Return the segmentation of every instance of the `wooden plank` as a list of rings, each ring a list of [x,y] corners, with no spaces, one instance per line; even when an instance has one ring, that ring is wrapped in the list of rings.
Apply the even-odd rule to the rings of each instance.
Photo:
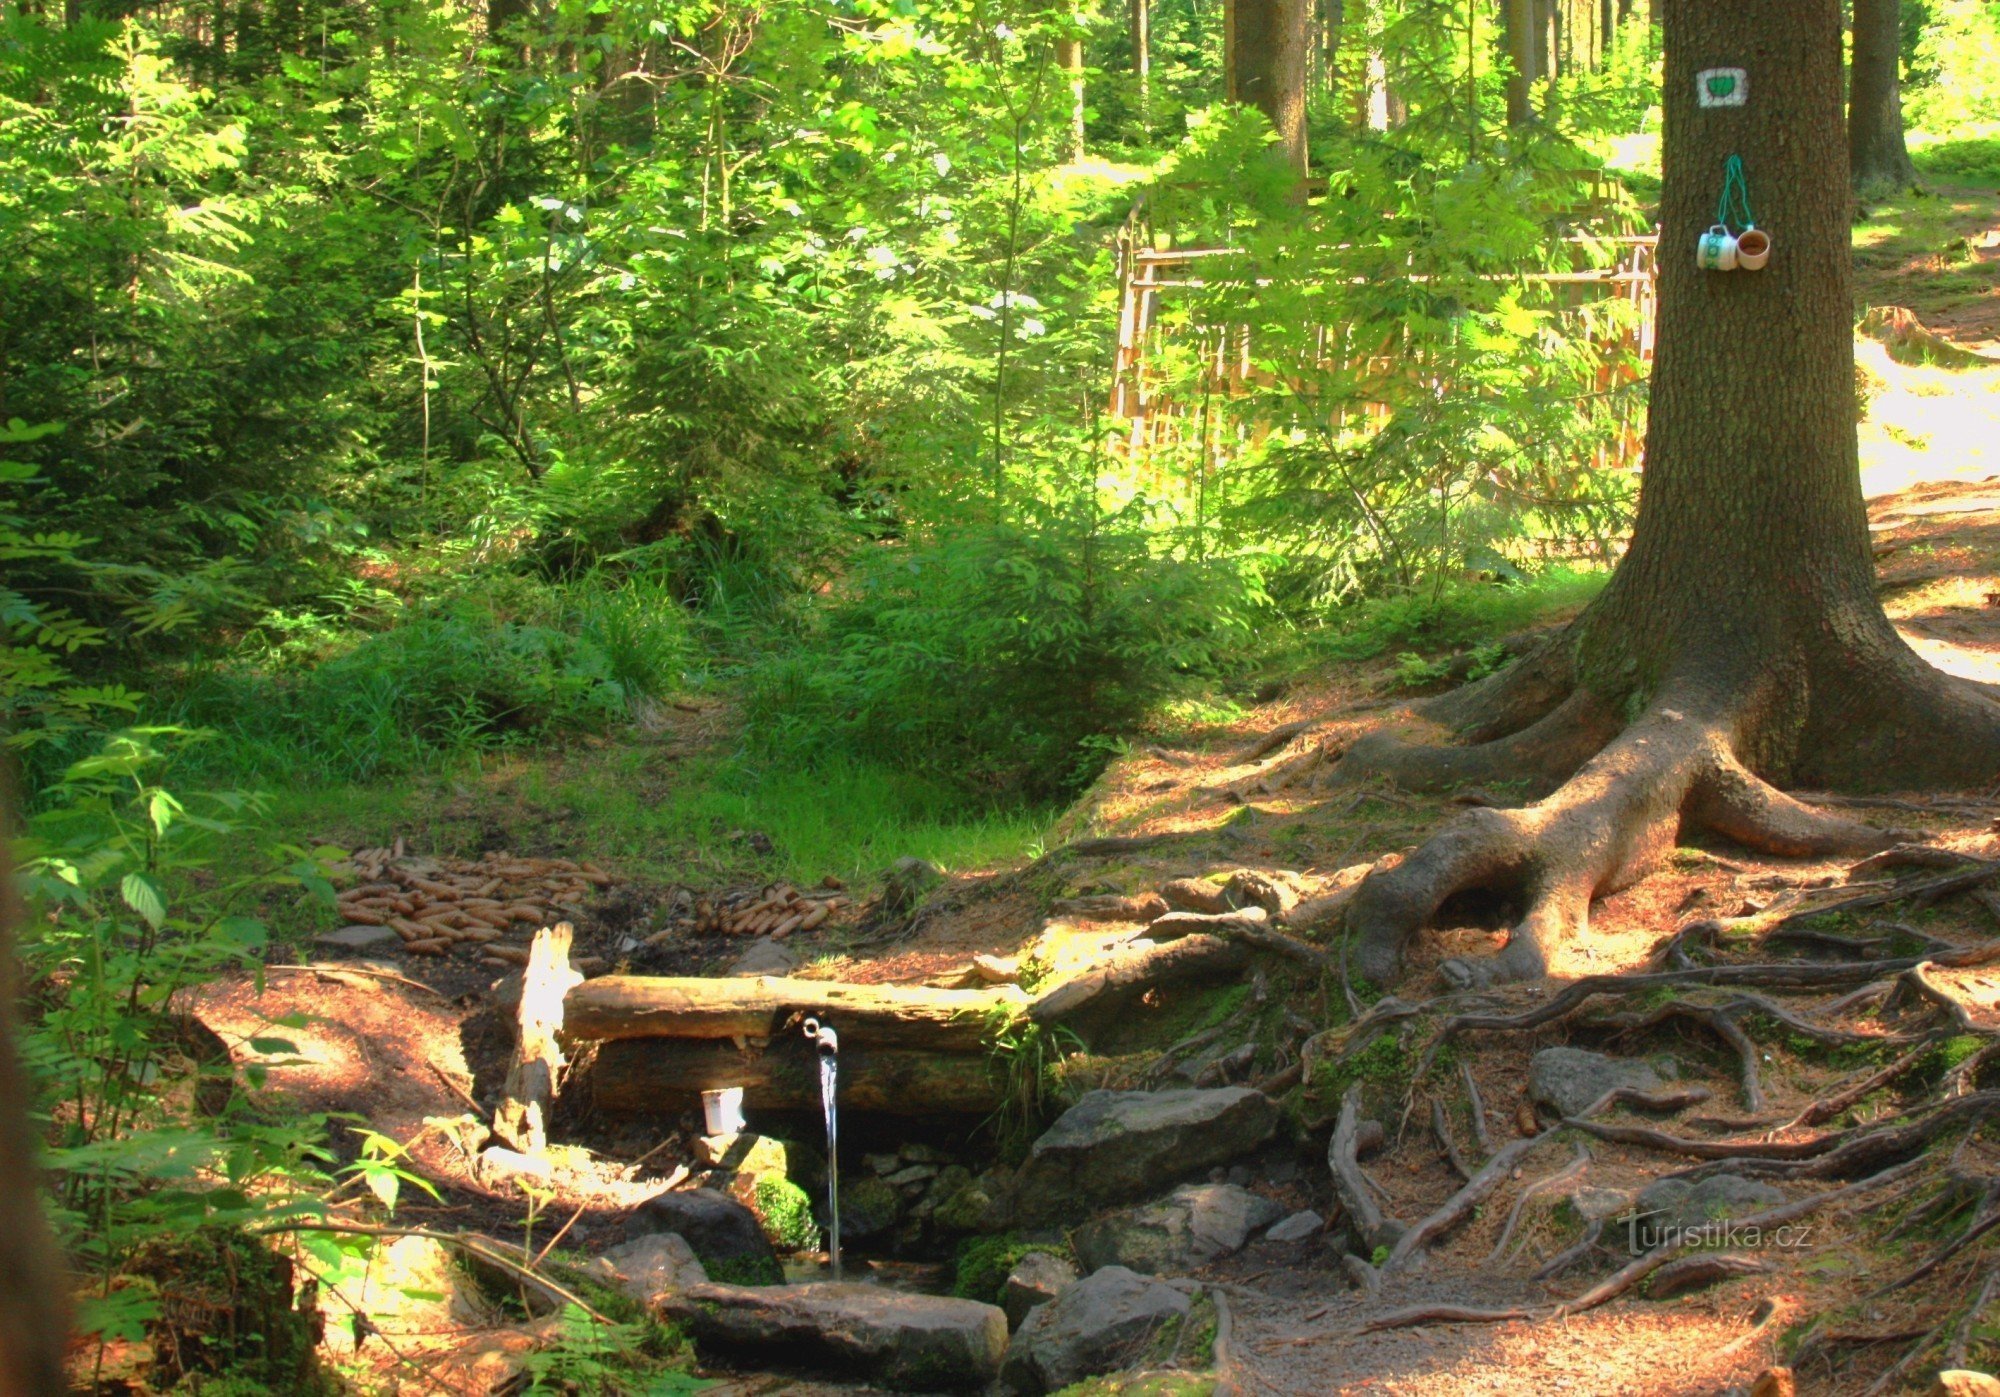
[[[741,1086],[752,1109],[819,1110],[818,1065],[802,1035],[776,1041],[765,1051],[740,1051],[728,1043],[665,1039],[626,1039],[603,1044],[590,1068],[589,1086],[596,1108],[611,1113],[665,1113],[685,1108],[687,1097],[706,1090]],[[919,1116],[937,1113],[988,1114],[999,1106],[1006,1089],[1006,1073],[997,1059],[984,1054],[951,1054],[891,1047],[851,1046],[843,1027],[837,1096],[842,1109]]]
[[[564,1060],[557,1038],[563,1027],[565,994],[583,978],[568,964],[574,929],[568,922],[538,931],[531,944],[517,1015],[517,1053],[506,1080],[502,1101],[495,1114],[494,1132],[511,1147],[525,1154],[539,1155],[547,1145],[547,1118]]]

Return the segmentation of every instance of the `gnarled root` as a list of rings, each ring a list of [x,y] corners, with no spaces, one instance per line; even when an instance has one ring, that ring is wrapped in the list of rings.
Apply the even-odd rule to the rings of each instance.
[[[1455,893],[1479,889],[1519,894],[1527,907],[1501,952],[1482,961],[1448,960],[1439,973],[1461,988],[1543,975],[1551,947],[1587,928],[1591,900],[1635,882],[1674,843],[1685,818],[1752,847],[1784,855],[1874,852],[1894,841],[1885,831],[1795,801],[1752,774],[1736,756],[1739,703],[1717,708],[1698,685],[1683,694],[1667,691],[1649,711],[1608,742],[1600,740],[1607,713],[1581,690],[1522,732],[1473,748],[1425,748],[1389,741],[1357,744],[1346,761],[1361,760],[1361,774],[1381,774],[1413,787],[1495,777],[1505,769],[1553,775],[1585,746],[1594,748],[1555,794],[1523,809],[1470,809],[1401,862],[1369,874],[1349,904],[1348,923],[1357,933],[1356,964],[1370,980],[1386,984],[1398,975],[1407,943]],[[1572,733],[1566,748],[1557,730]]]

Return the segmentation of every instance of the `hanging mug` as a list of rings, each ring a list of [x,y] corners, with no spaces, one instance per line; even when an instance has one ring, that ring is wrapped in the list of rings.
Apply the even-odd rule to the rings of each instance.
[[[1738,242],[1725,225],[1717,224],[1699,238],[1697,248],[1697,264],[1700,269],[1715,271],[1730,271],[1737,268],[1739,259]]]
[[[1737,269],[1754,271],[1764,269],[1769,259],[1771,248],[1771,240],[1768,234],[1753,227],[1749,227],[1735,239]]]

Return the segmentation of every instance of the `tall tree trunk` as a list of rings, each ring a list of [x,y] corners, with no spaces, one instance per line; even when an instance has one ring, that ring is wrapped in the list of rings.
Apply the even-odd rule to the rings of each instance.
[[[1150,0],[1128,0],[1128,19],[1130,44],[1132,52],[1132,69],[1136,82],[1136,93],[1142,137],[1150,133],[1151,120],[1150,63]]]
[[[1258,108],[1272,121],[1288,164],[1303,176],[1307,167],[1306,114],[1306,65],[1311,15],[1308,0],[1233,0],[1230,11],[1234,30],[1228,48],[1230,59],[1229,89],[1232,99]]]
[[[30,1115],[34,1090],[14,1048],[16,1007],[19,1002],[13,932],[17,923],[14,872],[4,844],[0,842],[0,1392],[21,1397],[57,1397],[71,1390],[64,1372],[68,1288],[47,1232],[41,1200],[37,1132]],[[12,830],[12,821],[5,801],[0,799],[0,839]]]
[[[1856,452],[1839,0],[1661,0],[1665,41],[1663,176],[1657,352],[1640,508],[1630,546],[1603,595],[1560,636],[1492,678],[1421,706],[1401,735],[1375,734],[1354,745],[1337,770],[1343,779],[1389,779],[1405,787],[1444,789],[1524,776],[1550,794],[1526,808],[1468,812],[1398,864],[1364,879],[1350,908],[1362,970],[1377,982],[1395,977],[1406,942],[1453,892],[1475,887],[1520,894],[1527,909],[1498,956],[1443,965],[1444,978],[1460,985],[1542,975],[1553,945],[1588,929],[1591,898],[1635,881],[1692,826],[1774,854],[1823,856],[1885,847],[1894,836],[1784,795],[1772,782],[1858,790],[1984,785],[2000,774],[2000,701],[1925,664],[1890,627],[1877,596]],[[1699,271],[1695,241],[1713,222],[1727,157],[1744,159],[1757,223],[1774,241],[1762,271]],[[1738,63],[1748,68],[1747,106],[1699,108],[1696,73]]]
[[[1523,125],[1533,120],[1532,87],[1538,75],[1535,64],[1536,52],[1534,40],[1535,0],[1502,0],[1505,42],[1510,68],[1506,91],[1507,119],[1510,126]]]
[[[1083,39],[1080,33],[1073,30],[1057,40],[1055,61],[1065,77],[1070,96],[1067,130],[1068,159],[1081,162],[1085,154],[1087,106]]]
[[[1916,172],[1906,148],[1900,96],[1900,0],[1853,0],[1853,35],[1848,112],[1848,137],[1852,184],[1857,191],[1905,190],[1916,185]]]

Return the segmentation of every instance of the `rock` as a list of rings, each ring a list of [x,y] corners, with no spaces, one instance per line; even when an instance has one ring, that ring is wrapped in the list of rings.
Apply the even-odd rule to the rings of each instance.
[[[901,1146],[898,1152],[899,1159],[906,1164],[928,1164],[941,1166],[950,1162],[950,1156],[937,1148],[918,1141],[911,1141]]]
[[[913,910],[943,879],[942,870],[928,861],[914,857],[905,857],[896,861],[886,874],[879,905],[882,912],[889,915],[899,915]]]
[[[1232,1184],[1189,1184],[1175,1189],[1165,1198],[1095,1220],[1077,1231],[1073,1242],[1078,1259],[1088,1271],[1116,1265],[1147,1275],[1176,1274],[1192,1271],[1243,1248],[1252,1232],[1284,1216],[1281,1206]]]
[[[628,1241],[658,1233],[677,1233],[689,1244],[711,1278],[753,1285],[776,1284],[783,1274],[756,1215],[742,1203],[713,1189],[667,1190],[646,1201],[627,1219],[626,1234]]]
[[[1183,878],[1170,881],[1160,891],[1167,904],[1176,910],[1208,914],[1222,913],[1230,910],[1230,904],[1222,888],[1203,879]]]
[[[1079,1279],[1076,1268],[1064,1258],[1046,1252],[1032,1251],[1023,1256],[1010,1272],[1003,1285],[1001,1303],[1011,1328],[1017,1328],[1034,1308],[1050,1301]]]
[[[792,1286],[743,1287],[711,1284],[693,1286],[666,1301],[665,1315],[687,1327],[699,1347],[742,1353],[760,1366],[775,1361],[833,1370],[895,1388],[922,1392],[979,1390],[989,1384],[998,1372],[1007,1346],[1007,1318],[997,1307],[967,1300],[913,1294],[878,1286],[847,1283],[816,1283]]]
[[[340,927],[336,930],[317,934],[313,939],[316,944],[354,949],[400,944],[400,937],[394,929],[386,926],[374,926],[353,924]]]
[[[786,1180],[810,1192],[824,1186],[825,1163],[817,1151],[776,1137],[742,1132],[702,1137],[696,1142],[694,1153],[700,1162],[714,1168],[729,1171],[754,1183],[773,1178]]]
[[[2000,1397],[2000,1381],[1993,1376],[1970,1370],[1954,1369],[1940,1371],[1931,1390],[1933,1397]]]
[[[1201,933],[1226,936],[1231,929],[1262,929],[1269,919],[1261,908],[1247,907],[1243,909],[1212,914],[1184,911],[1169,912],[1152,922],[1146,934],[1156,942],[1175,940],[1189,935]]]
[[[1695,1231],[1712,1222],[1751,1213],[1783,1203],[1787,1195],[1772,1185],[1730,1174],[1719,1174],[1692,1184],[1682,1179],[1661,1179],[1641,1190],[1633,1204],[1635,1238],[1640,1246],[1648,1248],[1670,1238],[1670,1233]]]
[[[1628,1191],[1592,1186],[1580,1186],[1572,1190],[1565,1199],[1585,1222],[1610,1219],[1628,1211],[1632,1203],[1632,1196]]]
[[[477,1326],[493,1321],[491,1308],[449,1248],[430,1238],[410,1236],[386,1240],[376,1247],[363,1274],[358,1278],[336,1279],[345,1300],[391,1340],[449,1330],[458,1325]],[[335,1353],[349,1353],[355,1349],[353,1324],[333,1321],[326,1326],[324,1343]],[[306,1269],[318,1274],[320,1269],[310,1252],[304,1254]]]
[[[1167,1321],[1185,1318],[1193,1302],[1180,1289],[1142,1277],[1123,1267],[1111,1265],[1064,1289],[1054,1300],[1032,1309],[1009,1345],[1001,1375],[1004,1386],[1023,1397],[1038,1397],[1092,1376],[1121,1369],[1141,1357],[1145,1344]]]
[[[1255,1149],[1274,1132],[1279,1114],[1274,1103],[1254,1089],[1234,1087],[1143,1092],[1090,1091],[1068,1110],[1034,1144],[1016,1182],[1016,1206],[1020,1221],[1033,1225],[1083,1213],[1095,1206],[1149,1196],[1164,1184],[1227,1162]]]
[[[940,1190],[932,1216],[933,1225],[942,1232],[960,1234],[978,1232],[993,1226],[1004,1225],[999,1216],[1000,1212],[992,1194],[981,1181],[975,1180],[947,1195]]]
[[[862,1155],[863,1164],[874,1174],[883,1175],[892,1173],[902,1166],[900,1158],[896,1153],[870,1154]]]
[[[490,1187],[510,1180],[525,1179],[546,1183],[553,1179],[552,1166],[546,1158],[529,1155],[500,1146],[489,1146],[480,1152],[477,1159],[477,1174],[481,1182]]]
[[[690,1245],[676,1233],[654,1233],[621,1243],[591,1261],[585,1270],[594,1278],[616,1288],[641,1305],[653,1309],[667,1296],[708,1281],[706,1270]]]
[[[914,1164],[883,1176],[883,1182],[900,1189],[924,1183],[937,1176],[938,1172],[937,1167],[927,1164]]]
[[[513,1391],[513,1384],[526,1367],[529,1354],[561,1341],[564,1333],[559,1319],[551,1318],[469,1336],[467,1342],[427,1361],[424,1370],[430,1379],[430,1390],[460,1393],[485,1393]]]
[[[902,1218],[904,1201],[900,1193],[882,1178],[863,1177],[850,1182],[843,1180],[840,1186],[841,1228],[843,1239],[864,1240],[891,1232]]]
[[[1529,1067],[1529,1095],[1531,1100],[1547,1105],[1564,1117],[1579,1115],[1609,1091],[1624,1086],[1652,1092],[1664,1084],[1662,1077],[1652,1064],[1636,1060],[1615,1058],[1579,1049],[1555,1046],[1535,1053]]]
[[[1317,1212],[1306,1210],[1295,1213],[1272,1226],[1265,1235],[1265,1240],[1280,1243],[1290,1243],[1308,1240],[1324,1231],[1325,1221]]]
[[[785,943],[764,936],[751,944],[724,972],[730,976],[783,975],[797,967],[797,956]]]

